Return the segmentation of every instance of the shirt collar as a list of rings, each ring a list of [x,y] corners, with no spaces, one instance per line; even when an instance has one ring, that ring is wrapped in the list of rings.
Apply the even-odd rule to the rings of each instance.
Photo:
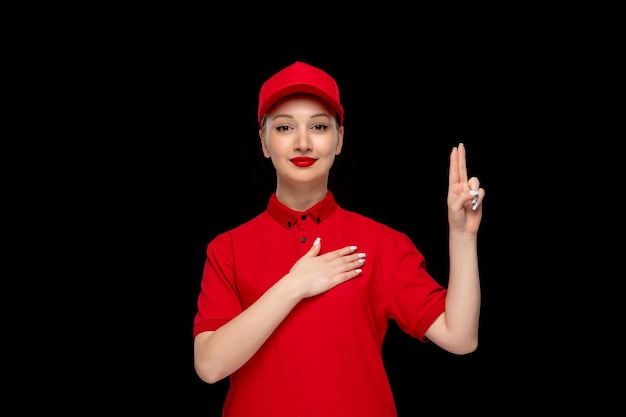
[[[272,194],[269,201],[267,209],[270,215],[279,223],[288,229],[294,226],[302,216],[310,216],[318,224],[327,219],[338,206],[331,191],[328,191],[326,196],[319,202],[307,210],[303,212],[296,211],[289,208],[280,202],[277,198],[275,193]]]

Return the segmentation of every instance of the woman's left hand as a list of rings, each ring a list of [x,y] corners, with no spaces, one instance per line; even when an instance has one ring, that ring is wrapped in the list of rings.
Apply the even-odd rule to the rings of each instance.
[[[463,233],[477,233],[482,216],[482,204],[485,194],[485,190],[481,188],[477,177],[468,178],[466,160],[466,152],[464,144],[460,143],[458,146],[453,148],[450,155],[449,180],[449,186],[447,199],[448,211],[448,219],[450,228]]]

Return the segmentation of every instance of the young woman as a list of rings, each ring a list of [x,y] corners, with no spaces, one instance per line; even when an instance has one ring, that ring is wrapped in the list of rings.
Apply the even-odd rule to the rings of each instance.
[[[223,417],[353,417],[374,417],[397,416],[396,408],[382,359],[382,346],[390,318],[405,332],[424,342],[431,342],[452,353],[462,355],[477,349],[480,302],[477,238],[485,193],[476,177],[467,178],[465,150],[461,143],[450,152],[448,203],[450,272],[446,289],[427,273],[423,256],[406,235],[372,219],[341,208],[328,188],[329,172],[344,143],[343,109],[336,80],[320,69],[299,61],[276,73],[260,89],[258,114],[261,149],[276,169],[277,189],[269,198],[267,209],[242,225],[218,235],[208,245],[193,331],[195,369],[200,379],[211,384],[230,376],[230,386],[223,409]]]

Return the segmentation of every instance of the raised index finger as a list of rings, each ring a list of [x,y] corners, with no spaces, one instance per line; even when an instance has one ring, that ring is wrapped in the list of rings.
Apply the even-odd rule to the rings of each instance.
[[[466,157],[465,148],[463,143],[459,143],[458,147],[454,147],[450,155],[449,185],[460,183],[466,183],[467,181]]]
[[[450,154],[449,169],[449,189],[454,184],[458,183],[459,179],[458,153],[458,147],[453,147]]]

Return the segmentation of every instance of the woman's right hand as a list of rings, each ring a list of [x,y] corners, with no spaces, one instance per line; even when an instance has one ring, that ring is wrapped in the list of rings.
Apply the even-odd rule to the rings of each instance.
[[[300,295],[303,298],[311,297],[327,291],[336,286],[360,275],[365,261],[365,253],[359,253],[356,246],[348,246],[320,255],[321,247],[320,238],[317,238],[308,252],[299,259],[292,267],[289,272],[285,277]]]

